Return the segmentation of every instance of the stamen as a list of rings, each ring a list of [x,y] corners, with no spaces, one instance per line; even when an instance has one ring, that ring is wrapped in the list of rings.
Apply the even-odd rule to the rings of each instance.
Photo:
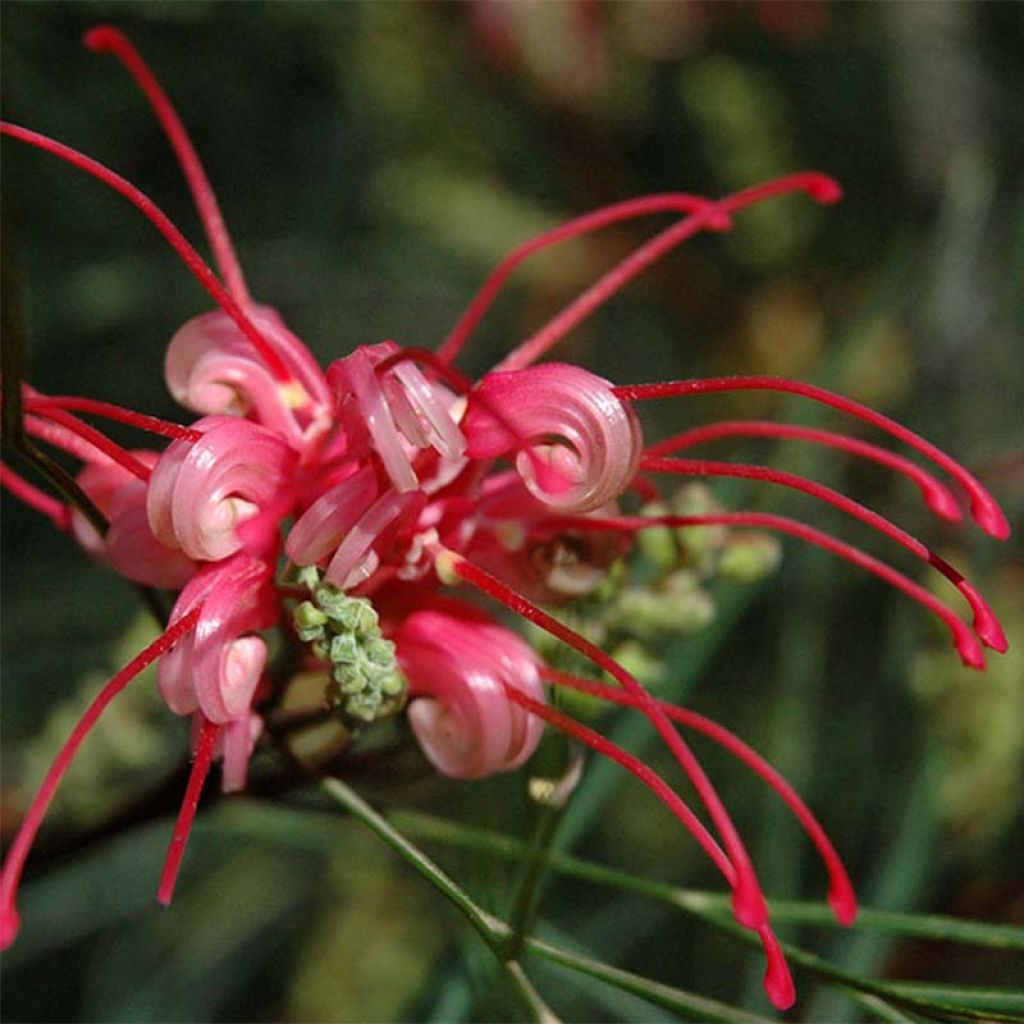
[[[114,27],[103,25],[89,30],[84,37],[85,45],[96,52],[113,54],[132,76],[149,101],[177,157],[191,192],[219,269],[232,296],[245,308],[252,302],[215,194],[196,151],[180,118],[170,100],[141,56],[125,35]]]
[[[705,207],[650,239],[609,271],[539,330],[514,349],[495,369],[500,370],[520,369],[536,361],[596,309],[652,264],[699,231],[712,225],[720,218],[772,197],[798,191],[806,192],[811,198],[820,203],[834,203],[841,198],[841,189],[833,180],[822,174],[807,172],[788,176],[741,191]]]
[[[828,900],[840,924],[852,925],[857,913],[856,898],[851,881],[838,853],[819,822],[797,793],[773,766],[735,734],[712,720],[693,711],[659,700],[659,704],[669,718],[688,728],[701,733],[737,757],[769,785],[785,803],[802,826],[821,856],[830,877]],[[611,685],[575,676],[551,668],[541,668],[542,677],[550,683],[569,687],[614,704],[637,708],[636,702],[627,694]]]
[[[940,449],[898,422],[856,401],[814,385],[783,378],[746,376],[686,380],[622,386],[615,389],[620,398],[631,400],[641,400],[699,394],[754,390],[763,390],[794,394],[833,408],[865,421],[907,444],[945,470],[967,492],[973,518],[984,531],[997,539],[1004,540],[1010,535],[1010,526],[999,505],[983,485],[964,467]]]
[[[691,834],[722,874],[730,886],[736,885],[736,874],[732,864],[725,853],[694,813],[671,787],[649,766],[605,737],[562,712],[530,697],[504,680],[500,680],[509,699],[551,725],[623,767],[655,793]]]
[[[917,485],[926,504],[939,517],[957,523],[961,518],[960,509],[952,492],[933,475],[915,463],[893,452],[870,443],[835,432],[789,424],[760,421],[721,421],[680,433],[648,447],[645,451],[646,456],[662,456],[707,442],[724,438],[741,437],[778,438],[807,441],[847,452],[881,464],[905,476]]]
[[[202,436],[201,432],[146,414],[127,409],[108,402],[77,396],[40,396],[27,399],[26,406],[29,410],[45,413],[47,409],[59,409],[91,413],[113,421],[120,422],[157,435],[175,439],[195,441],[200,440]]]
[[[997,618],[985,600],[960,573],[924,544],[886,518],[832,489],[793,473],[756,466],[715,461],[665,458],[646,458],[641,461],[641,468],[649,471],[701,476],[731,477],[763,481],[788,487],[810,495],[866,523],[904,547],[921,560],[933,566],[961,592],[973,611],[975,632],[986,646],[1001,653],[1007,649],[1007,641]]]
[[[292,376],[278,352],[263,336],[248,317],[240,305],[224,287],[196,251],[169,219],[146,195],[115,172],[89,157],[44,135],[7,122],[0,122],[0,134],[4,134],[50,153],[93,176],[129,200],[157,229],[220,308],[232,318],[257,351],[275,378],[283,383],[291,382]]]
[[[715,789],[692,753],[656,702],[641,684],[607,653],[524,598],[489,573],[453,552],[448,552],[445,568],[582,654],[617,680],[634,699],[638,707],[651,722],[690,780],[719,830],[735,869],[733,911],[738,921],[746,927],[759,928],[767,918],[767,910],[758,880],[748,855]]]
[[[142,671],[195,629],[202,608],[196,606],[142,651],[108,682],[87,708],[52,764],[23,820],[0,874],[0,950],[11,946],[21,925],[15,905],[19,882],[26,859],[57,787],[74,758],[80,745],[111,701]]]
[[[29,413],[24,416],[24,427],[26,434],[33,438],[40,440],[86,463],[108,464],[111,460],[92,445],[65,427],[41,416]]]
[[[532,254],[566,240],[599,230],[618,222],[664,212],[692,212],[714,207],[715,203],[704,198],[684,193],[669,193],[641,197],[608,206],[581,216],[531,239],[514,249],[490,274],[454,327],[437,351],[437,357],[446,362],[454,361],[494,301],[511,273]],[[716,212],[706,225],[713,230],[727,230],[730,225],[729,216]]]
[[[552,725],[624,767],[657,795],[694,836],[726,878],[737,896],[741,883],[724,853],[677,794],[648,766],[599,734],[561,712],[529,697],[502,680],[507,697]],[[781,948],[765,916],[761,923],[754,926],[765,950],[767,966],[764,982],[765,991],[777,1009],[788,1009],[795,1000],[795,989]]]
[[[61,531],[66,531],[70,524],[70,507],[64,503],[40,490],[12,470],[5,463],[0,463],[0,484],[22,501],[51,520],[54,526]]]
[[[26,404],[29,409],[67,429],[80,437],[102,453],[144,482],[149,481],[151,470],[127,451],[94,428],[56,407],[41,409],[36,406],[35,400],[29,400]]]
[[[165,907],[170,905],[181,864],[203,788],[209,772],[217,739],[222,727],[204,718],[196,746],[192,767],[186,790],[167,853],[158,888],[158,902]]]
[[[682,527],[718,525],[763,528],[790,535],[821,548],[877,576],[904,593],[941,619],[951,632],[958,654],[966,666],[978,669],[985,668],[984,656],[977,639],[962,620],[944,603],[922,587],[894,568],[858,548],[794,519],[769,513],[747,512],[733,512],[690,516],[612,517],[561,517],[550,522],[553,527],[622,530],[636,530],[659,526]]]

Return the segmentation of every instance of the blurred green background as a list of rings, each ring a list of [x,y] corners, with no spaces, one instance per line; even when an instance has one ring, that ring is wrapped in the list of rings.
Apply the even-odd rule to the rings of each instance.
[[[687,190],[715,196],[791,170],[818,168],[843,182],[845,202],[825,211],[801,199],[776,201],[742,215],[731,235],[693,240],[601,310],[556,351],[620,382],[740,372],[781,373],[833,386],[902,419],[978,472],[1018,523],[1024,499],[1024,201],[1024,7],[1016,3],[384,3],[8,3],[3,8],[3,116],[80,148],[141,186],[194,241],[200,234],[187,192],[156,122],[122,68],[79,45],[84,29],[107,20],[128,31],[179,106],[220,198],[255,296],[275,306],[324,363],[363,343],[437,344],[499,256],[529,235],[599,205],[652,191]],[[158,913],[153,895],[184,763],[186,732],[141,683],[71,771],[23,890],[24,935],[4,963],[5,1020],[457,1020],[518,1018],[523,1011],[459,917],[357,823],[325,809],[308,786],[275,794],[271,763],[262,797],[215,801],[202,811],[172,911]],[[962,670],[943,633],[906,600],[858,571],[787,543],[782,571],[759,588],[713,585],[718,617],[699,637],[668,639],[666,692],[719,719],[771,757],[819,813],[871,906],[1024,923],[1024,830],[1020,802],[1024,748],[1024,574],[1017,540],[1003,545],[929,521],[912,490],[881,471],[803,449],[737,446],[728,454],[811,473],[907,525],[983,583],[1015,646],[983,676]],[[175,330],[209,301],[148,224],[117,196],[49,156],[3,143],[4,262],[24,311],[32,383],[46,392],[85,394],[175,418],[161,378],[162,351]],[[91,691],[151,635],[138,594],[3,496],[3,836],[8,841],[52,750]],[[759,956],[702,924],[637,898],[557,878],[544,894],[539,933],[621,967],[764,1014]],[[714,876],[662,810],[623,775],[592,762],[557,839],[578,853],[661,881],[714,886]],[[462,362],[479,374],[656,227],[639,221],[560,248],[522,268]],[[788,930],[787,936],[867,977],[1020,988],[1021,957],[863,931]],[[472,785],[434,779],[403,760],[353,771],[352,783],[382,806],[417,808],[527,837],[537,816],[524,791],[528,773]],[[706,761],[752,845],[769,895],[820,900],[825,882],[808,843],[761,785],[712,749]],[[673,1020],[670,1013],[553,967],[528,964],[538,988],[566,1020]],[[766,414],[837,426],[799,405],[713,397],[643,409],[651,437],[713,419]],[[505,914],[515,864],[429,847],[486,908]],[[904,564],[883,542],[805,499],[724,486],[721,500],[787,510]],[[798,1018],[844,1020],[866,1013],[801,973]],[[602,726],[640,749],[647,735],[610,715]]]

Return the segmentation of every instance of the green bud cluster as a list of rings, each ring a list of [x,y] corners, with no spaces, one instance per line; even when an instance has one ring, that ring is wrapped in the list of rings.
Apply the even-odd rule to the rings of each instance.
[[[636,532],[636,552],[640,557],[627,566],[621,561],[594,593],[552,611],[559,619],[592,642],[608,651],[645,685],[657,686],[667,672],[661,652],[665,637],[702,632],[714,622],[717,608],[708,584],[717,579],[749,586],[771,574],[781,561],[781,547],[775,537],[763,531],[719,525],[655,526]],[[713,515],[722,511],[709,488],[701,482],[690,482],[677,489],[666,501],[649,502],[639,513],[646,517]],[[531,642],[550,666],[585,677],[595,673],[590,661],[536,628],[530,631]]]
[[[312,599],[303,601],[293,610],[293,621],[299,639],[311,645],[314,655],[330,664],[330,679],[325,692],[325,703],[351,725],[364,724],[397,714],[405,705],[407,689],[406,682],[397,665],[394,643],[382,636],[376,611],[368,599],[350,596],[331,584],[324,582],[317,567],[305,567],[299,570],[299,582],[309,590]]]

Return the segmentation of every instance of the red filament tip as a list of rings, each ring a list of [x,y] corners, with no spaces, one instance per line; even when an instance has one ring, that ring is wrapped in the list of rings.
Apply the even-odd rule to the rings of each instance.
[[[196,745],[191,772],[164,864],[158,888],[158,902],[165,907],[170,905],[180,868],[203,788],[211,766],[216,742],[221,730],[220,726],[204,718]]]
[[[893,419],[849,398],[808,383],[777,377],[744,375],[732,377],[682,380],[616,387],[614,391],[619,397],[628,400],[642,400],[699,394],[759,390],[793,394],[836,409],[862,420],[900,440],[939,466],[955,480],[967,494],[974,520],[985,532],[997,539],[1004,540],[1010,535],[1010,527],[1005,515],[993,497],[969,471],[940,449]]]
[[[119,30],[111,26],[102,25],[87,31],[84,37],[85,45],[96,52],[113,54],[130,73],[149,101],[176,155],[186,179],[221,273],[230,292],[240,305],[248,306],[251,299],[215,194],[192,142],[175,108],[152,72],[128,38]]]
[[[0,132],[47,152],[86,172],[126,198],[153,224],[220,308],[232,319],[257,351],[274,377],[282,383],[290,383],[293,377],[278,352],[259,331],[236,300],[224,287],[210,268],[164,213],[140,190],[110,169],[74,149],[41,134],[7,122],[0,122]]]
[[[69,768],[81,744],[112,700],[140,673],[196,627],[202,606],[197,605],[134,658],[108,682],[90,704],[74,728],[52,764],[23,820],[0,873],[0,948],[7,948],[15,939],[20,925],[15,903],[21,874],[32,845],[61,779]]]

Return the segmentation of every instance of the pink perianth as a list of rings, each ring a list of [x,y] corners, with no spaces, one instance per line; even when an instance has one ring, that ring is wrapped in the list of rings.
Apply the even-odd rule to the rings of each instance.
[[[820,203],[835,203],[843,194],[837,183],[825,175],[813,172],[805,172],[791,175],[747,189],[712,203],[655,236],[628,256],[585,291],[545,325],[514,349],[495,369],[500,370],[520,369],[536,361],[595,310],[637,276],[670,251],[703,229],[713,226],[723,218],[746,207],[776,196],[801,191]]]
[[[78,396],[40,396],[26,400],[26,408],[43,413],[50,409],[91,413],[110,420],[123,423],[153,434],[173,439],[197,440],[203,435],[199,432],[183,426],[107,402]]]
[[[948,563],[915,537],[871,509],[830,488],[793,473],[757,466],[716,461],[654,457],[641,460],[641,469],[652,472],[676,473],[691,476],[730,477],[768,482],[784,486],[815,497],[871,526],[908,550],[921,560],[934,567],[960,591],[972,609],[975,631],[986,646],[1001,653],[1007,649],[1007,642],[997,618],[983,597]]]
[[[33,842],[60,781],[72,762],[80,745],[111,701],[140,673],[195,628],[201,608],[195,607],[134,658],[104,686],[85,711],[52,764],[23,820],[0,873],[0,948],[6,948],[15,940],[20,924],[15,904],[18,886],[23,868]]]
[[[0,122],[0,134],[4,134],[49,153],[88,173],[129,200],[157,229],[216,303],[233,319],[264,360],[268,368],[280,382],[289,383],[292,377],[281,357],[252,323],[240,305],[224,287],[210,268],[164,213],[142,192],[115,172],[89,157],[40,133],[6,122]]]
[[[645,456],[662,456],[705,443],[725,438],[745,437],[802,440],[854,454],[885,466],[905,476],[917,485],[926,504],[937,516],[956,523],[963,517],[953,493],[933,475],[915,463],[895,453],[865,441],[830,431],[796,425],[763,421],[720,421],[686,431],[649,446],[644,451]]]
[[[769,513],[749,512],[733,512],[691,516],[611,517],[560,518],[551,524],[596,530],[603,529],[633,531],[657,526],[682,527],[718,525],[763,528],[791,535],[821,548],[877,576],[904,593],[940,618],[949,629],[960,657],[967,667],[982,669],[985,664],[984,655],[978,640],[963,621],[945,603],[889,565],[859,549],[797,520]]]
[[[903,425],[865,405],[826,389],[799,381],[776,377],[743,375],[731,377],[684,380],[616,387],[616,393],[625,400],[640,400],[750,390],[763,390],[794,394],[831,407],[860,419],[886,432],[923,454],[955,479],[968,495],[973,518],[984,531],[997,539],[1004,540],[1010,535],[1010,526],[998,503],[972,474],[943,451]]]
[[[84,37],[85,45],[96,52],[113,54],[130,73],[149,101],[177,157],[188,184],[219,268],[229,291],[242,308],[248,306],[251,299],[215,194],[196,151],[176,110],[149,67],[127,37],[114,27],[103,25],[89,30]]]
[[[700,714],[664,701],[658,701],[668,717],[686,727],[705,735],[741,760],[774,790],[794,814],[819,852],[829,874],[830,882],[828,899],[838,921],[845,925],[853,924],[857,911],[856,897],[847,872],[837,852],[820,823],[796,792],[774,767],[731,731]],[[636,708],[636,702],[627,694],[613,686],[547,668],[542,670],[542,677],[549,682],[572,688],[609,702]]]
[[[511,273],[532,254],[560,243],[623,221],[666,212],[694,212],[714,205],[712,201],[685,193],[667,193],[635,198],[585,214],[527,241],[516,248],[494,269],[437,351],[437,357],[446,363],[454,361],[494,301]],[[707,226],[714,230],[725,230],[730,226],[727,214],[719,214],[708,222]]]
[[[16,497],[48,518],[58,530],[64,532],[70,528],[70,509],[68,505],[38,489],[4,464],[0,462],[0,485],[6,488]]]
[[[144,482],[148,481],[150,476],[150,468],[138,460],[130,453],[98,431],[60,408],[52,406],[41,407],[32,399],[26,402],[26,409],[55,423],[80,437],[98,451]]]
[[[730,882],[734,890],[733,909],[738,921],[746,927],[757,929],[767,919],[767,910],[758,879],[744,846],[715,789],[694,756],[657,703],[640,683],[607,653],[524,598],[489,573],[457,554],[454,558],[453,571],[458,576],[582,654],[613,677],[636,701],[639,708],[651,722],[690,780],[710,814],[732,859],[734,874]]]
[[[170,905],[182,861],[202,791],[211,767],[214,749],[222,727],[204,718],[194,754],[192,768],[181,807],[172,835],[158,887],[157,901],[165,907]]]

